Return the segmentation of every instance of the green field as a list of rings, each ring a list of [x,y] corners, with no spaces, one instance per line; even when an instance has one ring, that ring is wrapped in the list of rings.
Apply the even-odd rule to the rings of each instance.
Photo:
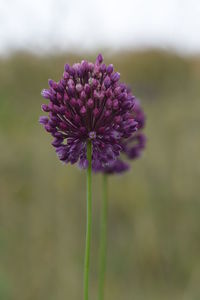
[[[134,53],[132,51],[105,55],[106,63],[113,62],[124,80],[132,86],[134,94],[140,99],[147,116],[147,125],[145,130],[148,140],[147,147],[141,159],[133,162],[131,171],[122,176],[109,177],[109,218],[106,290],[106,300],[200,300],[200,294],[200,111],[200,57],[181,57],[174,54],[157,51],[150,51]],[[40,92],[46,87],[48,77],[59,81],[65,62],[73,62],[84,58],[68,54],[38,57],[25,53],[20,53],[8,58],[0,59],[0,219],[0,300],[82,300],[83,257],[85,234],[85,173],[74,166],[62,165],[57,158],[53,148],[50,144],[51,140],[37,121],[41,113],[40,107],[43,102]],[[93,175],[93,219],[91,273],[91,300],[97,300],[97,266],[101,193],[101,175]]]

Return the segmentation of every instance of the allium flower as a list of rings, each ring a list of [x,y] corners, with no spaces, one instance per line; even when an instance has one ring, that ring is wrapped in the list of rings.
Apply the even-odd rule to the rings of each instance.
[[[50,102],[47,104],[42,104],[42,110],[48,113],[48,117],[44,116],[40,117],[40,122],[44,127],[54,138],[52,145],[56,148],[56,152],[60,160],[66,163],[74,163],[79,162],[80,167],[87,168],[86,148],[88,139],[92,142],[92,167],[97,169],[112,164],[125,146],[124,140],[131,139],[133,134],[138,129],[138,123],[135,118],[134,109],[135,98],[125,84],[119,82],[120,74],[114,71],[112,65],[106,66],[103,62],[103,56],[99,54],[94,64],[85,60],[72,66],[66,64],[64,70],[63,76],[59,82],[49,80],[49,89],[42,90],[42,96]]]
[[[129,159],[132,160],[138,158],[141,154],[145,147],[146,143],[146,137],[142,132],[143,127],[144,129],[145,123],[145,116],[140,104],[139,100],[135,100],[134,107],[134,112],[133,112],[135,120],[136,121],[138,122],[138,131],[132,134],[132,136],[127,139],[122,139],[121,143],[122,149],[121,153],[125,156],[124,157]],[[110,165],[105,165],[101,168],[95,171],[100,171],[106,174],[122,173],[130,169],[130,165],[123,160],[122,160],[120,155],[120,158],[118,158],[114,161],[109,164]]]
[[[102,168],[98,170],[95,171],[101,171],[106,174],[119,174],[129,170],[130,169],[130,165],[126,162],[125,162],[121,159],[117,158],[116,160],[108,165],[106,165]]]

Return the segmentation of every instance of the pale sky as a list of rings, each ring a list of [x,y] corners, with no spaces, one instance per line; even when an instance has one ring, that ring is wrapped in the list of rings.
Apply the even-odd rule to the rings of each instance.
[[[159,47],[163,49],[176,49],[177,51],[189,53],[200,52],[200,0],[89,0],[0,0],[0,54],[5,54],[11,50],[29,50],[39,53],[60,50],[87,51],[103,48],[120,49],[128,47],[138,48],[145,47]]]

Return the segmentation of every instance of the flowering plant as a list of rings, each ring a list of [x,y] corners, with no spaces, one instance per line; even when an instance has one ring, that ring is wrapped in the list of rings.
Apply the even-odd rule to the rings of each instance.
[[[129,169],[129,164],[122,159],[122,155],[130,160],[139,157],[145,145],[145,137],[142,132],[145,121],[145,117],[139,102],[132,93],[129,87],[125,84],[120,82],[120,74],[114,71],[113,65],[106,66],[103,62],[103,56],[99,54],[94,64],[84,60],[80,63],[76,63],[72,66],[66,63],[62,78],[57,82],[49,79],[49,88],[42,91],[42,96],[49,101],[47,104],[42,104],[42,110],[49,115],[40,117],[40,123],[44,126],[45,130],[53,136],[53,140],[52,144],[55,149],[59,159],[65,163],[78,164],[83,169],[87,168],[87,211],[86,242],[84,276],[84,300],[88,300],[89,267],[90,255],[92,208],[91,182],[92,174],[92,170],[106,174],[120,173]],[[102,222],[101,241],[99,299],[103,299],[103,286],[105,270],[106,229],[107,185],[105,176],[104,185],[104,207],[102,217]]]

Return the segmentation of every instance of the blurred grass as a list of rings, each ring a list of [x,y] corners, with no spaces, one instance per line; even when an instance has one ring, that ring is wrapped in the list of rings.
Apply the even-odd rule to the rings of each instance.
[[[130,52],[108,54],[105,59],[108,64],[111,60],[120,72],[122,79],[127,81],[132,87],[134,92],[141,100],[147,116],[146,132],[148,139],[147,148],[142,158],[132,164],[132,171],[123,176],[110,178],[109,196],[108,268],[107,272],[106,299],[149,300],[165,299],[198,300],[200,293],[199,279],[200,275],[200,204],[199,200],[200,190],[199,180],[200,176],[200,142],[199,138],[200,88],[199,82],[200,70],[200,57],[181,57],[174,54],[152,50],[152,51],[134,53]],[[64,63],[82,59],[70,54],[56,56],[38,57],[25,53],[19,53],[6,59],[0,59],[0,182],[1,186],[0,219],[0,300],[41,300],[82,299],[82,287],[83,257],[85,233],[85,174],[73,166],[64,166],[58,160],[50,143],[51,137],[47,135],[38,123],[42,99],[40,95],[41,88],[47,87],[48,77],[58,80],[62,73]],[[95,175],[93,181],[93,228],[91,286],[91,299],[96,300],[98,236],[101,193],[100,188],[101,176]]]

